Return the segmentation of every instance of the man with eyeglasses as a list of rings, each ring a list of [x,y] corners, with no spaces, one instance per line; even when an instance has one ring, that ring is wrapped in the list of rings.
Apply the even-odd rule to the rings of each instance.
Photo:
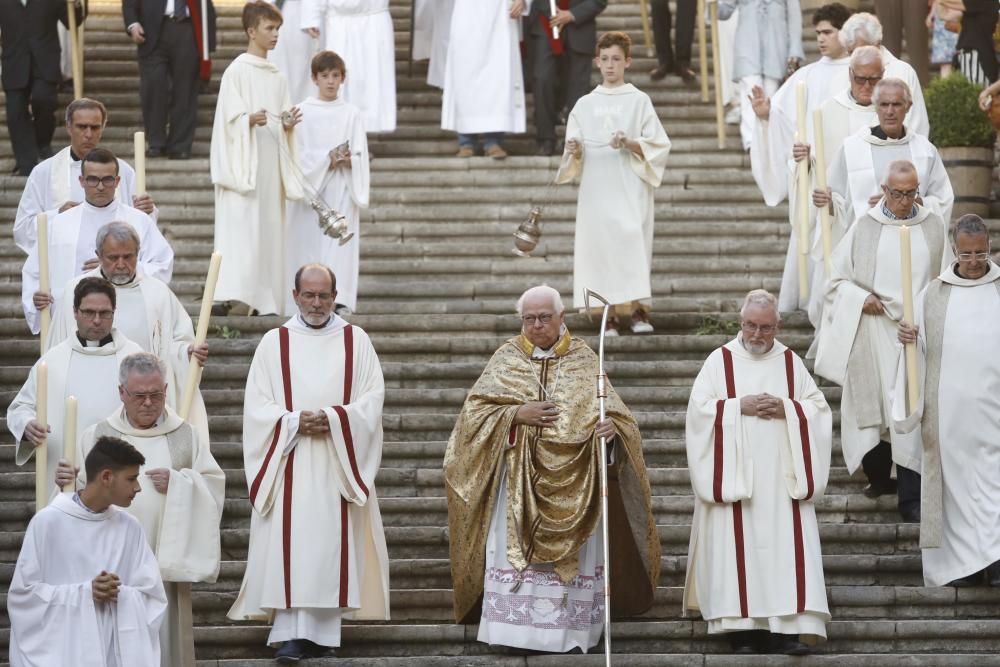
[[[951,228],[951,244],[958,259],[920,293],[915,302],[915,323],[899,321],[898,342],[917,346],[922,379],[919,404],[907,415],[905,411],[906,386],[902,376],[897,384],[893,413],[897,431],[920,431],[923,443],[921,460],[923,481],[920,539],[925,586],[969,586],[982,584],[984,571],[989,586],[1000,586],[1000,525],[996,520],[1000,499],[1000,482],[996,473],[1000,452],[1000,437],[996,417],[1000,411],[998,353],[1000,337],[1000,268],[991,261],[989,229],[977,215],[964,215]]]
[[[835,251],[825,297],[824,318],[817,347],[815,372],[843,387],[841,406],[841,441],[845,463],[852,474],[861,466],[869,482],[863,493],[870,498],[896,493],[901,516],[908,522],[920,521],[920,434],[901,434],[891,428],[892,395],[899,367],[897,324],[902,317],[903,291],[900,254],[900,228],[905,225],[910,231],[912,290],[917,293],[949,266],[954,256],[946,238],[947,226],[937,214],[916,202],[919,189],[917,170],[911,162],[897,160],[889,165],[881,200],[850,228]],[[897,480],[890,479],[893,463],[897,469]]]
[[[501,344],[468,395],[449,440],[443,465],[448,497],[450,558],[456,623],[479,623],[479,642],[562,654],[577,648],[585,653],[599,642],[604,625],[605,575],[601,526],[600,437],[607,438],[611,449],[609,496],[612,609],[615,615],[639,615],[652,605],[660,570],[660,544],[651,510],[650,490],[637,421],[608,383],[606,420],[600,421],[594,382],[599,370],[597,356],[583,340],[572,336],[565,325],[562,299],[556,290],[545,285],[529,288],[516,303],[522,332]]]
[[[98,230],[107,223],[115,221],[127,223],[135,229],[141,242],[138,258],[138,265],[142,272],[166,282],[171,281],[174,252],[150,216],[117,200],[116,191],[120,181],[118,161],[112,152],[98,147],[87,154],[82,161],[80,181],[85,191],[85,202],[57,215],[48,221],[49,278],[52,292],[47,294],[39,290],[39,261],[37,244],[32,247],[22,269],[22,303],[26,319],[31,332],[38,334],[40,326],[39,310],[57,303],[63,295],[63,288],[73,277],[100,267],[100,261],[95,254],[95,242]]]
[[[32,367],[25,383],[7,409],[7,425],[16,440],[15,462],[23,466],[31,457],[36,447],[46,440],[47,450],[48,478],[52,479],[63,450],[65,400],[70,395],[78,399],[77,434],[121,407],[121,400],[116,388],[119,364],[129,355],[143,350],[112,327],[117,297],[113,284],[102,278],[92,277],[80,281],[73,291],[73,314],[76,324],[75,334],[48,350]],[[48,368],[47,406],[48,424],[37,422],[37,372],[42,361]]]
[[[781,321],[775,297],[764,290],[752,290],[746,297],[740,312],[741,329],[736,338],[711,353],[695,380],[688,403],[685,434],[688,468],[695,498],[683,604],[685,613],[699,613],[708,624],[709,634],[727,633],[735,653],[777,653],[801,656],[810,652],[810,645],[826,639],[826,623],[830,620],[815,504],[825,491],[829,475],[832,443],[832,412],[799,355],[775,339]]]

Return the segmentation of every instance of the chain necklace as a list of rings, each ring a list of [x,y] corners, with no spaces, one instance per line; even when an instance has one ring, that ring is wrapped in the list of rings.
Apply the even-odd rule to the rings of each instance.
[[[552,388],[551,393],[546,388],[541,379],[541,370],[536,375],[531,358],[527,359],[528,363],[532,369],[532,375],[541,389],[542,395],[546,401],[550,401],[550,395],[554,395],[557,391],[561,378],[561,364],[562,358],[560,355],[557,360],[555,379]],[[542,359],[543,363],[547,359],[552,357]]]

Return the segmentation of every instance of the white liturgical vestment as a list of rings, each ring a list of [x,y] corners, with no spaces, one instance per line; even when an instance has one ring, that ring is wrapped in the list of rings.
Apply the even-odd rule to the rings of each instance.
[[[302,30],[302,24],[304,0],[284,0],[280,6],[283,22],[276,47],[267,53],[267,60],[275,64],[287,81],[290,100],[300,100],[314,93],[316,88],[311,79],[311,62],[313,57],[319,50],[321,38],[317,39]]]

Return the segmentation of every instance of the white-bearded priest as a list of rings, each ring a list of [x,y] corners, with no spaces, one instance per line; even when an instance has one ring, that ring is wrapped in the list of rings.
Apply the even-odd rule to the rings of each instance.
[[[1000,339],[1000,268],[990,260],[990,234],[981,217],[965,214],[952,226],[952,246],[957,260],[925,288],[915,302],[915,323],[899,322],[900,343],[916,342],[923,373],[920,402],[908,416],[904,409],[906,391],[905,374],[899,375],[893,407],[897,430],[921,429],[923,446],[920,542],[925,586],[969,586],[981,583],[984,569],[990,586],[1000,586],[1000,526],[996,519],[1000,504],[1000,482],[996,475],[994,462],[1000,459],[1000,439],[994,418],[1000,413],[1000,400],[992,389],[1000,383],[997,352]]]
[[[333,314],[336,295],[336,275],[325,265],[309,264],[297,271],[294,294],[300,314],[264,336],[254,355],[246,385],[244,420],[244,461],[252,509],[250,541],[246,572],[238,598],[228,614],[232,620],[261,620],[273,623],[267,644],[280,645],[275,658],[286,663],[324,654],[341,643],[342,618],[389,620],[388,556],[374,482],[381,461],[384,384],[379,360],[366,332]]]
[[[449,440],[443,467],[448,495],[450,552],[456,622],[479,623],[479,642],[550,652],[586,651],[598,643],[604,626],[606,581],[601,524],[600,437],[609,438],[609,511],[612,611],[617,616],[636,615],[651,607],[660,569],[660,543],[651,509],[650,490],[637,422],[608,383],[607,419],[601,423],[595,387],[599,359],[584,341],[571,335],[564,323],[564,310],[559,293],[549,286],[535,286],[522,295],[516,307],[522,323],[521,334],[500,346],[471,390]]]
[[[888,164],[888,174],[882,187],[883,199],[854,224],[841,241],[833,255],[815,367],[816,373],[842,386],[841,413],[841,443],[848,472],[853,473],[862,466],[869,482],[863,493],[870,498],[897,492],[900,513],[906,522],[920,521],[920,434],[900,434],[891,429],[891,399],[896,380],[899,355],[896,330],[903,313],[901,272],[900,227],[908,227],[912,252],[912,288],[916,294],[952,263],[946,223],[929,209],[914,203],[919,191],[917,170],[912,163],[902,160]],[[890,479],[893,462],[897,467],[897,480]]]
[[[699,613],[708,622],[708,633],[727,633],[736,653],[771,652],[802,656],[810,651],[809,645],[824,639],[829,618],[815,501],[824,494],[829,475],[832,439],[832,415],[828,403],[798,355],[775,339],[780,320],[775,297],[762,289],[748,293],[741,310],[741,331],[736,338],[711,354],[700,371],[691,392],[686,419],[686,444],[689,473],[696,498],[684,594],[684,610]]]

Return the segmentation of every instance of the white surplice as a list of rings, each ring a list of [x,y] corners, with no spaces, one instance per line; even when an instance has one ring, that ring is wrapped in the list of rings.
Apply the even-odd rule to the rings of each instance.
[[[881,212],[881,201],[849,229],[833,254],[815,365],[815,373],[843,387],[841,403],[841,444],[846,465],[850,474],[857,470],[866,454],[883,440],[891,442],[893,462],[916,472],[920,471],[920,433],[902,434],[891,429],[891,398],[896,380],[899,351],[897,324],[903,315],[899,229],[905,224],[910,230],[912,285],[915,293],[922,289],[953,260],[945,223],[927,208],[919,207],[914,218],[894,221]],[[886,309],[882,315],[862,314],[863,302],[871,293],[879,298]]]
[[[68,281],[84,272],[83,265],[88,260],[96,258],[96,236],[101,227],[110,222],[123,222],[131,225],[138,234],[140,245],[137,267],[144,272],[168,283],[172,276],[174,252],[151,217],[135,208],[114,201],[105,207],[97,207],[85,202],[48,220],[49,276],[51,293],[55,303],[52,308],[60,307],[60,300],[66,296],[63,290]],[[39,288],[39,269],[37,244],[32,246],[22,269],[22,306],[31,333],[38,334],[40,326],[40,316],[33,302],[33,295]],[[67,296],[72,302],[72,292]]]
[[[428,60],[427,84],[439,88],[443,88],[452,13],[456,0],[415,0],[414,9],[413,52],[414,61]]]
[[[27,181],[19,203],[14,225],[14,239],[16,244],[27,253],[34,247],[37,238],[36,219],[37,213],[45,212],[50,220],[59,213],[59,208],[68,201],[81,202],[85,200],[83,187],[78,180],[81,174],[81,156],[73,157],[70,147],[66,147],[51,157],[36,165]],[[117,201],[131,206],[133,196],[140,193],[135,192],[135,173],[132,167],[121,159],[117,159],[120,179],[116,194]],[[157,211],[151,217],[157,220]]]
[[[314,27],[322,30],[322,38],[326,49],[334,51],[345,60],[347,75],[340,89],[340,96],[346,101],[361,109],[364,115],[366,131],[374,133],[395,131],[396,125],[396,73],[394,28],[389,9],[389,0],[303,0],[301,27]]]
[[[520,45],[521,18],[510,18],[510,0],[455,0],[449,32],[443,90],[441,128],[465,134],[507,132],[524,133],[526,126],[526,111]]]
[[[1000,369],[997,362],[1000,337],[1000,267],[993,263],[985,276],[975,280],[959,277],[954,264],[928,285],[915,301],[915,323],[919,327],[918,354],[922,381],[918,407],[905,417],[906,373],[898,373],[892,413],[898,431],[922,431],[921,551],[925,586],[939,586],[976,573],[1000,559],[1000,480],[995,473],[1000,463],[1000,435],[995,422],[1000,411]]]
[[[64,451],[63,440],[66,397],[74,396],[78,399],[77,436],[121,406],[118,388],[118,374],[120,363],[126,356],[143,351],[140,347],[113,329],[111,342],[103,346],[83,346],[75,334],[46,352],[33,366],[26,381],[9,406],[7,412],[7,425],[16,440],[15,463],[21,467],[33,457],[35,446],[22,437],[28,422],[35,419],[37,408],[37,371],[39,362],[45,362],[48,368],[47,409],[50,432],[47,439],[47,479],[54,479],[56,466]],[[53,482],[52,493],[57,490]]]
[[[808,643],[826,636],[825,625],[830,619],[825,587],[820,542],[814,503],[824,492],[828,482],[832,441],[832,414],[829,406],[800,358],[776,340],[770,351],[755,356],[744,349],[740,336],[710,354],[693,385],[686,417],[687,462],[695,498],[684,595],[685,612],[699,612],[708,623],[709,633],[756,629],[803,636]],[[741,414],[741,397],[764,392],[783,399],[784,419],[766,419]]]
[[[225,475],[210,452],[208,440],[200,437],[192,425],[184,421],[168,407],[158,423],[148,429],[138,429],[130,424],[123,409],[118,409],[104,420],[93,425],[84,432],[78,443],[77,461],[84,461],[99,437],[110,436],[123,439],[135,447],[146,458],[138,479],[141,491],[126,511],[140,521],[149,545],[155,555],[164,584],[168,603],[168,613],[160,629],[161,667],[173,667],[179,663],[181,634],[178,622],[177,582],[213,582],[217,579],[221,557],[220,524],[225,493]],[[166,494],[157,491],[145,471],[166,467],[171,471]],[[86,484],[86,471],[81,469],[79,487]]]
[[[321,40],[311,36],[302,29],[303,0],[284,0],[280,9],[283,19],[276,47],[267,54],[267,60],[275,64],[286,79],[290,100],[302,100],[316,91],[311,76],[311,60],[318,51]]]
[[[299,164],[311,190],[318,192],[326,203],[345,217],[353,238],[344,245],[324,234],[319,227],[317,213],[305,202],[289,202],[287,210],[288,223],[286,272],[287,278],[284,313],[290,315],[298,311],[292,297],[294,271],[307,263],[319,262],[333,269],[337,279],[337,302],[356,310],[358,283],[360,236],[360,210],[369,205],[369,156],[363,116],[357,107],[340,99],[328,103],[311,96],[299,104],[304,117],[296,130]],[[331,171],[329,153],[347,141],[351,152],[351,165]]]
[[[274,644],[293,639],[307,639],[326,646],[338,645],[341,617],[389,620],[388,556],[374,481],[381,462],[384,383],[378,358],[366,333],[334,315],[326,326],[314,330],[297,317],[264,335],[255,353],[247,381],[244,416],[244,462],[252,508],[250,542],[246,571],[238,597],[227,616],[234,620],[261,620],[275,623],[267,642]],[[326,435],[302,435],[297,431],[302,410],[324,412],[331,428]],[[287,365],[290,377],[284,377],[283,365]]]
[[[285,266],[285,199],[301,199],[302,190],[296,169],[293,130],[283,130],[280,114],[291,107],[286,81],[275,65],[262,58],[244,52],[234,60],[224,72],[220,85],[211,142],[211,176],[215,189],[215,247],[223,256],[215,297],[219,301],[236,300],[247,304],[264,314],[281,312],[288,271],[293,269]],[[248,115],[263,109],[269,113],[266,126],[249,127]]]
[[[627,304],[637,300],[651,300],[652,245],[654,222],[654,191],[661,183],[671,144],[648,96],[630,83],[613,88],[599,86],[579,100],[571,112],[567,124],[566,139],[577,139],[584,150],[579,160],[566,151],[556,179],[557,183],[579,182],[574,251],[574,307],[584,308],[584,289],[594,289],[613,304]],[[624,149],[612,149],[609,142],[617,130],[641,145],[642,157]]]
[[[29,523],[7,596],[7,608],[10,621],[10,659],[12,667],[160,667],[158,630],[165,614],[166,600],[154,556],[145,540],[139,522],[120,508],[111,506],[102,512],[92,512],[80,505],[69,494],[59,494],[51,504],[37,513]],[[120,580],[117,603],[94,602],[91,581],[102,571],[116,574]]]

